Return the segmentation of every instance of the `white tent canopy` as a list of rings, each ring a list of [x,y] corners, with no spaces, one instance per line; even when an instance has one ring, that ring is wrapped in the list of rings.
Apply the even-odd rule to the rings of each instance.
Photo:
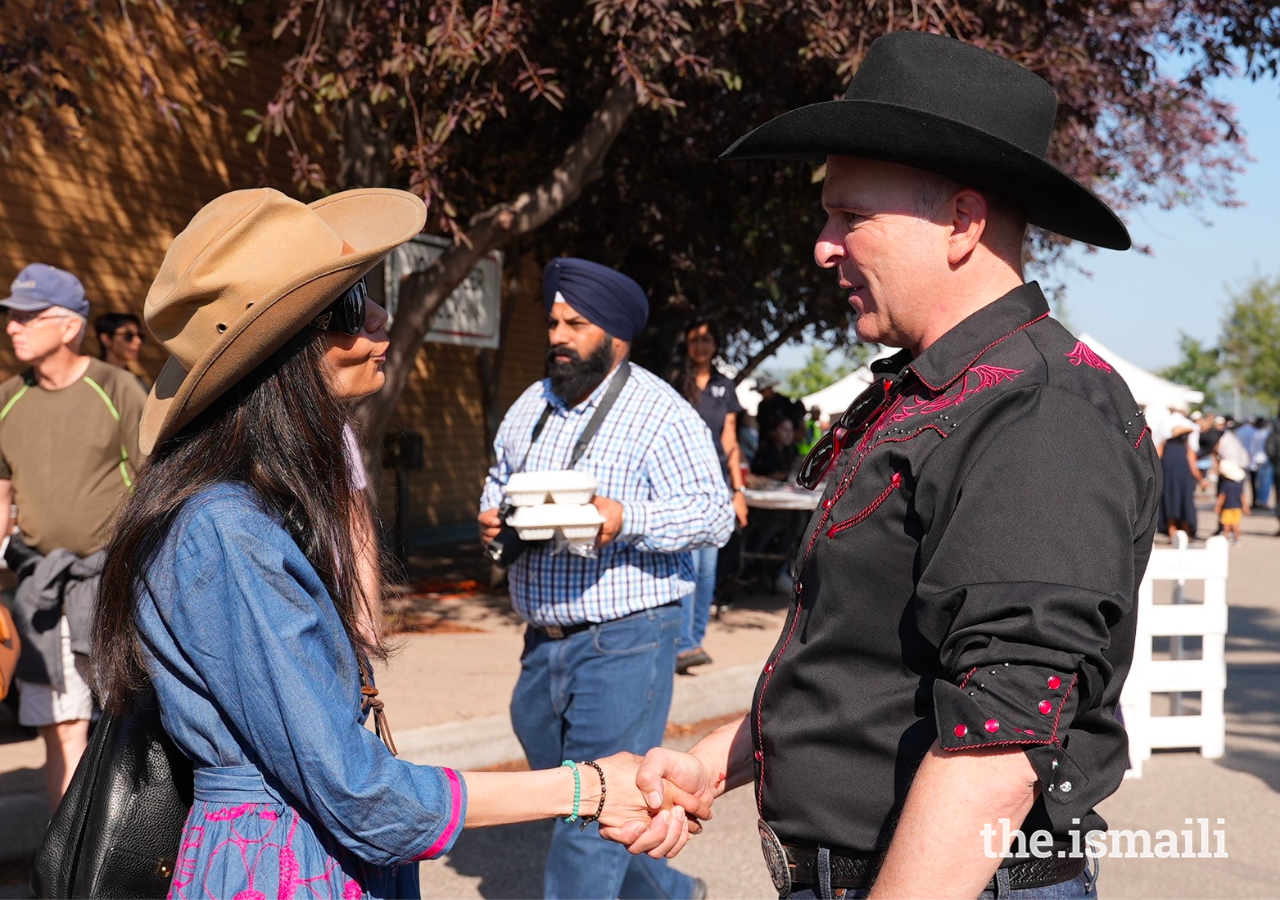
[[[1153,413],[1159,418],[1166,416],[1169,408],[1189,410],[1204,400],[1204,393],[1174,382],[1151,373],[1126,360],[1088,334],[1080,334],[1079,339],[1114,369],[1126,383],[1138,404],[1147,410],[1148,422]]]
[[[861,392],[872,383],[873,376],[868,367],[864,366],[823,389],[804,397],[802,401],[806,409],[819,408],[824,416],[837,418]]]

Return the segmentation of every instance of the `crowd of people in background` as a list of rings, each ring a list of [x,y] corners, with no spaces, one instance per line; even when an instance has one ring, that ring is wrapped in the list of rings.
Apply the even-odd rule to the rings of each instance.
[[[1270,421],[1261,416],[1240,421],[1231,417],[1174,407],[1154,435],[1162,460],[1164,484],[1161,508],[1161,529],[1172,541],[1180,530],[1193,540],[1198,538],[1196,500],[1198,491],[1213,495],[1217,528],[1214,534],[1224,534],[1234,544],[1240,537],[1242,516],[1275,511],[1278,522],[1276,535],[1280,537],[1280,502],[1273,501],[1276,469],[1280,464],[1280,418]]]

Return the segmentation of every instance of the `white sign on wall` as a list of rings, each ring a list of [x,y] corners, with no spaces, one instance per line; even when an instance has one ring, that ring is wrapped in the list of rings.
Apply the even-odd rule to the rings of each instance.
[[[484,257],[440,307],[424,340],[490,349],[498,348],[500,342],[502,255],[501,251],[494,251]],[[431,235],[420,235],[396,249],[387,257],[384,273],[387,308],[394,323],[402,277],[416,271],[426,271],[451,244],[450,240]]]

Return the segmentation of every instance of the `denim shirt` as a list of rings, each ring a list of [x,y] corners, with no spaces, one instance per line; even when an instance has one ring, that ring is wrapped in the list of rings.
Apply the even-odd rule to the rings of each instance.
[[[186,503],[142,580],[137,612],[139,630],[167,732],[195,765],[198,795],[202,769],[261,773],[261,781],[332,836],[337,844],[373,866],[389,866],[439,856],[453,846],[466,815],[466,785],[455,771],[396,760],[376,736],[363,726],[358,665],[337,612],[319,577],[289,534],[247,486],[224,484],[206,490]]]

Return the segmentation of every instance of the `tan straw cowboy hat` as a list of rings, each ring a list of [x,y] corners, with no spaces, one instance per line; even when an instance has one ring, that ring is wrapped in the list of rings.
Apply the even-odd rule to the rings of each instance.
[[[382,188],[345,191],[306,205],[273,189],[230,191],[202,208],[170,246],[143,308],[147,327],[171,354],[148,398],[141,421],[140,446],[144,454],[181,430],[225,391],[269,357],[394,249],[420,232],[427,216],[424,201],[410,193]]]

